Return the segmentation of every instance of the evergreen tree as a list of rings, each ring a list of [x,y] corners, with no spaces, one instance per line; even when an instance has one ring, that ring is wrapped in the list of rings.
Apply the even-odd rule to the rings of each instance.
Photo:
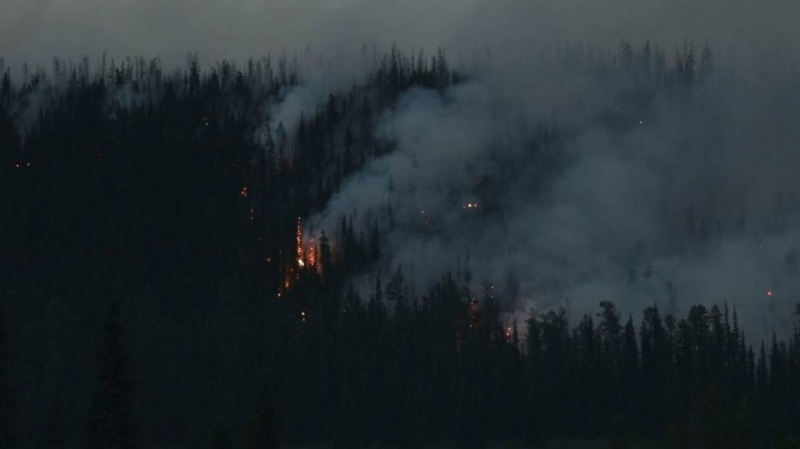
[[[124,340],[122,320],[117,302],[112,301],[107,320],[104,326],[102,343],[98,356],[98,374],[96,390],[89,421],[89,449],[128,449],[137,447],[132,418],[132,407],[134,396],[134,386],[131,360]]]
[[[7,314],[5,300],[0,303],[0,448],[3,449],[14,447],[15,442],[14,433],[14,419],[15,414],[11,364],[11,358],[6,320]]]
[[[276,449],[280,447],[279,437],[278,439],[276,416],[272,400],[272,396],[270,390],[271,384],[267,378],[262,387],[257,404],[257,409],[248,422],[245,445],[247,449]]]

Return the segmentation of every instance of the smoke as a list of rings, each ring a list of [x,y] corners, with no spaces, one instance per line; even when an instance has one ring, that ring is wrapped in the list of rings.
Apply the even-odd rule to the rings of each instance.
[[[659,93],[643,107],[623,106],[631,88],[629,80],[599,76],[592,69],[578,70],[542,53],[536,55],[537,62],[515,71],[513,65],[502,64],[472,81],[441,93],[417,89],[405,93],[394,110],[387,111],[380,120],[379,136],[397,143],[395,152],[375,160],[348,180],[322,213],[312,219],[312,228],[334,230],[342,215],[354,215],[365,229],[377,217],[384,234],[384,272],[402,263],[406,275],[421,291],[449,271],[477,292],[488,287],[505,302],[509,313],[567,305],[573,315],[593,312],[601,300],[615,301],[625,313],[635,314],[654,303],[671,313],[684,314],[692,304],[726,304],[738,310],[740,320],[756,336],[788,332],[798,284],[797,250],[800,236],[800,205],[792,193],[798,187],[793,168],[800,162],[795,147],[800,100],[794,83],[779,83],[773,59],[760,72],[738,65],[719,65],[714,76],[688,90],[680,86]],[[375,273],[355,281],[368,290]]]

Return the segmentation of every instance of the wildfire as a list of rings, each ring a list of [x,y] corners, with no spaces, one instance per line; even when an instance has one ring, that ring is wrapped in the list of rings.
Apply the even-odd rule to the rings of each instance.
[[[476,298],[472,298],[469,302],[468,307],[469,318],[470,322],[469,327],[472,328],[477,328],[479,319],[478,305],[478,301]]]
[[[316,264],[316,249],[313,243],[314,242],[313,238],[311,241],[311,245],[309,246],[308,255],[308,261],[311,266],[315,266]]]
[[[303,254],[302,237],[303,233],[302,232],[301,219],[299,216],[297,220],[296,233],[296,249],[297,263],[300,268],[305,266]]]

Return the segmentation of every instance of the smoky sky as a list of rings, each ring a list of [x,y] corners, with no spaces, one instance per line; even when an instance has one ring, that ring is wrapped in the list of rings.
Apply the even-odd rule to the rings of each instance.
[[[0,6],[0,54],[13,64],[30,63],[48,64],[52,57],[68,58],[97,57],[105,51],[110,57],[140,56],[161,56],[165,61],[183,64],[187,53],[196,51],[207,62],[224,58],[238,59],[283,51],[300,51],[309,46],[324,53],[350,53],[365,43],[386,46],[396,44],[404,48],[470,48],[478,46],[525,47],[534,39],[565,39],[591,42],[598,45],[617,45],[621,39],[639,41],[648,38],[671,47],[687,39],[697,42],[709,41],[738,48],[795,48],[800,38],[794,19],[800,15],[800,5],[792,0],[771,0],[756,2],[741,0],[654,0],[645,2],[630,0],[496,0],[120,0],[4,0]]]

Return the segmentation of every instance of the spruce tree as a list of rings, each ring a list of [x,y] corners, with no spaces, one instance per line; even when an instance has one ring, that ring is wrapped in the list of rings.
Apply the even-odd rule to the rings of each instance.
[[[113,301],[103,331],[103,340],[97,357],[99,365],[96,390],[89,418],[89,449],[131,449],[137,446],[131,417],[134,391],[131,361],[124,340],[122,321],[117,303]]]

